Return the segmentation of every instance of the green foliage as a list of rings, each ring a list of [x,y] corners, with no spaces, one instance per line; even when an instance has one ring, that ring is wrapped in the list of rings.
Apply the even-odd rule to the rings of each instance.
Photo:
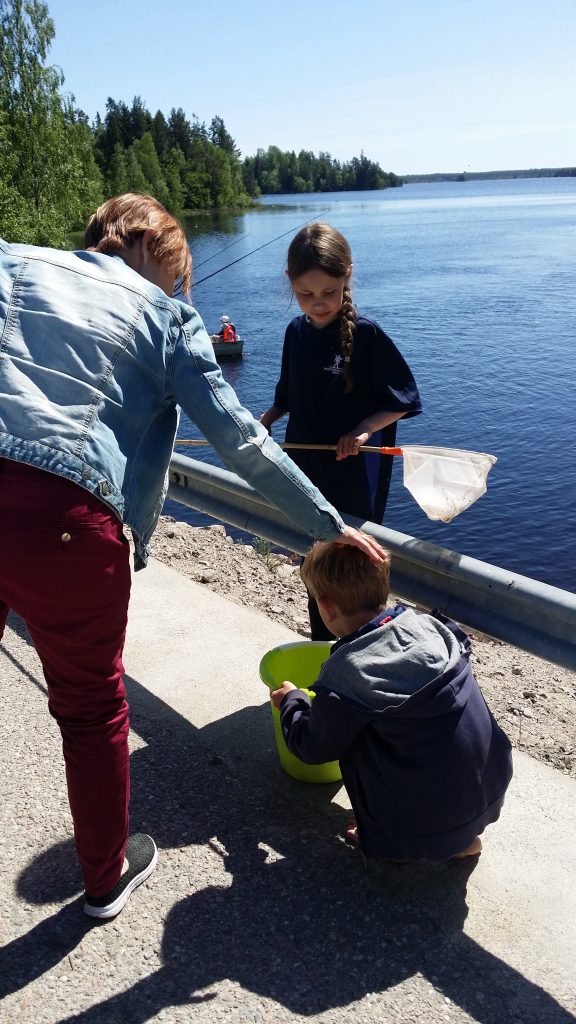
[[[134,158],[141,170],[143,178],[139,189],[156,197],[164,206],[168,206],[170,199],[168,189],[162,168],[156,151],[151,133],[147,131],[141,138],[135,140],[129,150],[134,154]]]
[[[96,157],[104,178],[106,195],[111,196],[127,190],[149,192],[178,217],[185,210],[230,208],[248,206],[251,201],[244,184],[238,150],[221,117],[215,117],[208,129],[194,117],[189,121],[181,108],[171,110],[168,120],[160,110],[152,117],[139,97],[135,97],[131,108],[125,103],[108,98],[104,120],[98,118],[94,128],[94,142]]]
[[[73,111],[70,106],[68,113],[68,136],[67,143],[75,156],[74,169],[74,179],[73,183],[75,195],[76,212],[74,226],[80,226],[84,227],[92,213],[102,201],[103,196],[102,185],[102,176],[96,161],[93,143],[93,135],[86,118]]]
[[[182,152],[176,146],[164,151],[164,157],[162,162],[164,169],[164,174],[169,195],[169,201],[167,205],[174,215],[181,219],[183,212],[183,198],[184,194],[183,173],[185,166],[185,161]]]
[[[163,160],[169,147],[170,143],[168,125],[162,111],[157,111],[152,121],[151,130],[156,150],[160,159]]]
[[[190,121],[181,108],[172,108],[167,119],[160,110],[152,116],[139,95],[130,104],[108,97],[104,117],[97,114],[93,124],[73,104],[75,98],[62,94],[63,72],[45,63],[55,32],[46,4],[38,0],[0,0],[0,234],[7,239],[65,247],[72,233],[81,230],[102,199],[131,190],[151,193],[179,218],[187,211],[246,208],[259,194],[387,187],[402,182],[362,155],[346,164],[337,163],[328,153],[284,152],[273,146],[241,161],[239,149],[220,116],[214,116],[208,127],[193,115]]]
[[[236,146],[235,142],[226,129],[223,121],[221,117],[215,116],[211,123],[208,136],[211,143],[219,149],[231,156],[239,159],[240,151]]]
[[[362,152],[360,158],[355,157],[347,163],[341,163],[331,157],[329,153],[320,152],[317,157],[310,151],[301,151],[297,156],[294,151],[284,152],[272,145],[267,151],[259,149],[255,157],[245,157],[242,168],[245,187],[249,195],[359,190],[380,189],[402,185],[402,179],[391,172],[384,172],[378,164],[369,160]]]
[[[54,27],[45,5],[37,0],[0,0],[0,118],[3,157],[0,168],[0,233],[9,239],[64,247],[70,232],[101,197],[100,176],[93,157],[91,133],[81,115],[73,110],[71,99],[66,100],[59,94],[64,78],[59,70],[44,63],[54,35]]]
[[[263,562],[266,567],[270,572],[274,572],[277,568],[278,564],[278,559],[273,552],[272,547],[272,543],[267,539],[254,534],[252,540],[252,544],[257,555]]]
[[[121,143],[117,142],[114,147],[108,164],[106,181],[107,191],[108,195],[119,195],[129,191],[129,176],[127,156],[126,150],[122,147]]]

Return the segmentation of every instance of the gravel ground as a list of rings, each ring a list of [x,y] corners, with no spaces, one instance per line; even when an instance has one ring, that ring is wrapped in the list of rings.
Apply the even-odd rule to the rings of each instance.
[[[475,673],[491,709],[508,734],[513,745],[566,774],[576,777],[576,674],[481,634],[473,633]],[[254,546],[234,543],[221,525],[194,527],[170,517],[162,517],[152,540],[153,556],[186,576],[237,603],[254,608],[305,637],[309,635],[305,590],[299,576],[298,561],[272,552],[266,542],[255,540]]]

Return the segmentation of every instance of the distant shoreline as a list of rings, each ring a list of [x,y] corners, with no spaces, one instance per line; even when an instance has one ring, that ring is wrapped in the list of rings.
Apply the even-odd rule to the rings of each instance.
[[[486,180],[555,177],[576,177],[576,167],[565,167],[563,168],[549,168],[514,170],[486,171],[482,172],[438,172],[427,174],[400,175],[404,184],[417,183],[428,183],[448,181],[457,182],[463,182],[477,180]]]

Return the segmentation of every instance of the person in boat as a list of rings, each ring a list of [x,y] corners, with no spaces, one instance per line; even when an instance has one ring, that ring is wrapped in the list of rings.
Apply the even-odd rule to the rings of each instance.
[[[352,255],[347,239],[333,226],[317,222],[300,229],[289,245],[286,272],[303,315],[294,318],[286,329],[279,376],[272,404],[259,418],[267,429],[288,413],[285,441],[303,445],[303,449],[289,451],[295,462],[341,512],[380,524],[385,512],[392,470],[393,456],[361,452],[362,445],[394,447],[398,420],[417,416],[422,408],[418,389],[411,370],[392,340],[376,322],[364,316],[353,306],[351,293]],[[308,607],[312,640],[333,639],[319,615],[314,599],[309,596]],[[337,452],[315,451],[304,447],[320,444],[334,445]]]
[[[511,744],[488,708],[470,665],[471,641],[459,625],[438,612],[428,614],[400,606],[387,607],[389,592],[389,559],[377,565],[359,551],[326,543],[316,545],[300,567],[305,584],[318,602],[319,611],[331,633],[339,637],[312,688],[314,699],[287,681],[270,695],[280,714],[282,731],[289,750],[307,764],[317,764],[338,759],[355,818],[346,831],[346,838],[367,856],[414,860],[440,860],[478,855],[482,848],[480,833],[498,819],[512,774]]]
[[[84,251],[68,252],[0,240],[0,612],[0,640],[11,608],[25,621],[41,662],[47,684],[49,710],[60,727],[76,847],[85,883],[84,912],[93,918],[112,918],[121,911],[133,890],[154,870],[158,852],[151,836],[129,834],[129,712],[123,680],[123,652],[131,582],[129,545],[122,526],[130,527],[134,541],[134,569],[143,569],[150,554],[149,542],[162,508],[181,406],[198,426],[224,462],[312,538],[329,538],[359,546],[379,560],[381,548],[368,536],[345,525],[340,516],[245,408],[222,376],[202,320],[193,306],[171,298],[177,278],[185,295],[189,292],[192,264],[186,236],[179,222],[156,200],[144,194],[125,194],[104,202],[88,221]]]
[[[237,339],[237,335],[235,326],[227,315],[223,315],[220,319],[221,325],[220,329],[216,337],[225,342],[226,343],[234,343]]]

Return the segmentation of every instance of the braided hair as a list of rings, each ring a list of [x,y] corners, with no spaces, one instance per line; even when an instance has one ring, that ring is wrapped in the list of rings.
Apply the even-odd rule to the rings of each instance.
[[[287,275],[291,282],[310,270],[319,270],[334,278],[342,278],[349,274],[352,264],[352,257],[349,244],[338,230],[324,223],[314,222],[300,230],[290,243],[287,261]],[[350,286],[347,280],[344,286],[343,299],[340,316],[340,349],[343,360],[343,374],[346,394],[351,391],[354,383],[351,368],[351,358],[353,353],[357,311],[352,302]]]

